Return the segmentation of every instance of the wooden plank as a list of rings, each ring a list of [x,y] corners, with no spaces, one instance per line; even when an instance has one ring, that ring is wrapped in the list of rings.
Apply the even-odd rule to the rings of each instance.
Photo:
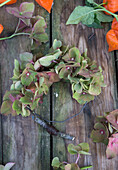
[[[48,169],[50,170],[50,135],[36,124],[34,122],[31,117],[26,118],[22,118],[21,116],[14,117],[10,116],[2,116],[2,122],[3,146],[3,162],[4,164],[11,161],[15,162],[14,170],[33,170],[31,169],[37,170]],[[11,80],[8,78],[12,77],[13,67],[13,63],[15,58],[19,59],[19,54],[22,52],[30,51],[30,42],[29,38],[24,36],[19,36],[21,37],[16,37],[12,39],[0,42],[0,53],[1,75],[1,96],[3,97],[4,94],[6,90],[9,90],[11,84]],[[5,10],[5,7],[4,7],[0,9],[0,23],[3,24],[5,29],[3,33],[5,37],[6,36],[11,35],[14,31],[17,23],[17,19],[11,15],[7,14]],[[41,114],[49,119],[50,117],[50,96],[48,95],[44,98],[44,102],[40,109]],[[49,14],[35,3],[36,5],[35,11],[35,15],[37,14],[41,15],[45,17],[48,23],[48,27],[47,31],[49,35],[49,27],[50,23],[49,18]],[[23,0],[19,0],[14,6],[19,6],[20,3],[25,1]],[[48,49],[49,47],[49,43],[47,43],[45,50]],[[44,46],[42,49],[39,50],[44,50]],[[32,2],[32,0],[29,1]]]
[[[72,143],[77,144],[81,142],[87,142],[90,144],[90,148],[91,156],[86,156],[85,159],[81,158],[79,162],[80,166],[87,165],[93,165],[92,170],[105,170],[118,169],[118,165],[117,158],[112,160],[107,160],[106,158],[105,151],[106,147],[102,144],[95,144],[91,141],[90,136],[91,131],[94,123],[94,119],[96,115],[103,115],[104,112],[111,111],[116,108],[116,103],[117,99],[116,92],[117,88],[116,87],[116,79],[115,64],[114,53],[108,53],[107,51],[108,49],[106,44],[105,35],[107,29],[108,31],[108,25],[106,24],[104,29],[97,29],[89,28],[81,24],[75,25],[66,26],[66,22],[69,16],[73,10],[77,5],[84,5],[84,2],[80,0],[72,0],[74,1],[68,0],[55,1],[53,9],[53,39],[57,38],[62,40],[66,44],[78,46],[82,54],[87,47],[88,51],[88,55],[91,59],[95,59],[98,63],[98,64],[102,66],[105,80],[107,87],[102,89],[102,93],[92,102],[89,103],[84,110],[83,114],[82,114],[63,124],[56,124],[56,127],[60,130],[65,131],[70,134],[76,136],[76,140]],[[71,99],[71,93],[70,86],[65,83],[58,83],[53,86],[53,96],[54,94],[53,103],[53,119],[58,120],[62,120],[67,117],[71,115],[79,112],[82,106],[81,106],[75,101]],[[76,160],[75,156],[66,155],[66,150],[67,144],[71,143],[73,142],[65,141],[54,137],[53,142],[53,156],[58,156],[62,160],[72,162]],[[90,39],[88,38],[91,34],[95,35]],[[58,95],[58,97],[55,97],[56,92]]]

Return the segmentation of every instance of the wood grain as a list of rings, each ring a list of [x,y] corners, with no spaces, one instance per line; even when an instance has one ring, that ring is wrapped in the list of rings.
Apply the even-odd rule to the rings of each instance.
[[[56,38],[63,40],[64,44],[74,45],[80,48],[81,53],[85,51],[86,47],[88,50],[88,55],[91,59],[95,59],[97,62],[103,69],[104,78],[107,85],[107,87],[102,89],[102,93],[92,102],[88,103],[82,114],[62,125],[56,124],[57,127],[61,130],[66,130],[66,133],[76,136],[76,140],[75,140],[74,144],[78,144],[80,142],[87,142],[90,144],[90,148],[91,156],[82,157],[79,162],[80,166],[87,165],[93,165],[93,170],[109,170],[113,169],[114,170],[118,169],[117,158],[112,160],[107,160],[106,158],[105,151],[106,147],[102,144],[96,144],[91,141],[90,136],[91,131],[94,123],[94,119],[96,115],[103,115],[104,112],[110,111],[116,108],[117,102],[117,84],[115,64],[115,59],[114,52],[108,54],[108,48],[106,43],[105,36],[106,32],[110,27],[106,24],[104,25],[104,29],[97,29],[89,28],[81,24],[76,25],[72,25],[66,26],[66,22],[69,16],[73,10],[77,5],[84,5],[84,1],[74,0],[73,1],[69,0],[64,0],[66,1],[60,0],[62,1],[55,1],[53,12],[53,39]],[[70,85],[63,83],[53,85],[53,94],[58,93],[58,97],[53,99],[53,118],[59,120],[63,120],[66,116],[66,118],[71,115],[80,112],[81,107],[78,103],[71,98]],[[66,157],[65,150],[65,144],[69,144],[70,142],[59,139],[54,138],[53,143],[53,148],[54,156],[58,156],[61,159],[65,158],[65,160],[70,162],[75,161],[75,157],[68,155]],[[89,37],[93,34],[94,35],[90,40]],[[62,157],[63,150],[65,152]]]
[[[31,117],[26,118],[22,118],[21,116],[14,117],[10,116],[2,116],[2,118],[0,121],[0,140],[0,153],[0,163],[6,164],[6,163],[11,161],[15,162],[15,166],[14,166],[13,170],[35,170],[50,169],[50,135],[36,124],[34,122]],[[30,52],[31,47],[29,38],[24,36],[20,36],[9,40],[7,40],[0,42],[0,55],[1,77],[1,86],[0,90],[1,96],[2,98],[6,90],[9,90],[11,84],[11,80],[8,78],[12,77],[14,59],[16,58],[19,59],[19,54],[23,52]],[[5,7],[4,7],[0,9],[0,23],[4,25],[4,29],[3,36],[7,36],[11,35],[14,31],[18,21],[15,17],[6,13]],[[50,116],[50,97],[49,95],[44,98],[44,103],[40,108],[38,111],[39,112],[44,116],[46,116],[49,120]],[[39,14],[45,17],[47,21],[48,25],[48,30],[47,28],[48,35],[50,29],[49,27],[50,23],[49,18],[49,14],[35,3],[36,5],[35,11],[35,15]],[[19,0],[17,4],[13,5],[14,6],[19,6],[20,3],[25,1],[23,1]],[[45,49],[45,50],[49,49],[49,43],[47,43]],[[41,51],[44,51],[44,46],[42,49],[40,48]],[[2,128],[1,125],[1,121],[2,119]],[[2,144],[1,142],[2,140],[3,142]],[[32,0],[29,1],[32,2]]]
[[[71,135],[76,136],[76,140],[72,143],[77,144],[81,142],[88,142],[90,145],[91,156],[82,157],[79,162],[80,166],[87,165],[93,165],[92,170],[118,170],[118,165],[117,158],[110,160],[106,160],[105,149],[105,145],[93,143],[90,138],[90,134],[94,123],[94,119],[96,115],[103,115],[104,112],[111,111],[118,107],[118,61],[117,63],[118,56],[117,52],[108,53],[108,47],[105,39],[105,35],[109,28],[109,24],[104,24],[104,29],[97,29],[89,28],[81,24],[66,26],[66,22],[73,9],[78,5],[84,5],[85,1],[77,0],[55,0],[53,8],[51,26],[50,23],[50,17],[48,13],[36,4],[35,14],[40,14],[46,18],[48,25],[47,32],[51,39],[48,44],[39,49],[43,51],[47,50],[52,39],[61,39],[66,44],[78,46],[82,53],[87,47],[88,51],[88,55],[91,59],[95,59],[102,67],[105,80],[107,87],[102,89],[101,95],[95,98],[93,102],[88,103],[82,114],[63,124],[54,124],[58,129]],[[75,161],[76,157],[70,156],[67,152],[67,146],[70,142],[57,137],[51,137],[41,128],[36,124],[34,122],[31,117],[23,118],[21,116],[13,117],[0,115],[0,163],[4,164],[10,161],[16,162],[13,170],[51,170],[50,163],[53,156],[58,156],[62,162],[63,160],[71,162]],[[46,119],[50,119],[51,116],[53,120],[63,120],[66,118],[79,112],[82,106],[72,99],[70,84],[63,82],[53,84],[51,95],[45,96],[43,104],[38,110]],[[12,76],[13,66],[13,62],[16,57],[18,60],[20,52],[30,51],[30,41],[28,37],[20,36],[10,40],[0,42],[0,74],[1,78],[0,89],[0,94],[2,98],[6,90],[8,90],[12,82],[8,79]],[[18,20],[14,17],[5,12],[5,7],[0,9],[0,23],[3,24],[5,29],[2,36],[10,36],[14,31]],[[18,0],[17,6],[25,0]],[[94,35],[90,40],[89,37],[93,34]],[[30,0],[32,2],[36,1]]]

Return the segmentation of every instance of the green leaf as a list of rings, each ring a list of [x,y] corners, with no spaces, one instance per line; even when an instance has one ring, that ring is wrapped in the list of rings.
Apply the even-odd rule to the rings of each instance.
[[[28,62],[27,63],[31,61],[32,61],[33,57],[33,54],[28,52],[23,52],[25,53],[21,53],[20,56],[20,60],[24,62]]]
[[[83,151],[89,152],[89,144],[87,143],[79,143],[81,144],[77,145],[81,147]]]
[[[22,84],[26,86],[29,86],[33,80],[33,76],[32,75],[28,75],[28,77],[26,74],[22,76],[21,79]]]
[[[92,155],[90,153],[83,151],[79,151],[79,154],[88,155]]]
[[[11,109],[12,102],[11,102],[7,100],[3,102],[1,108],[1,114],[5,114],[6,115],[12,113],[12,107]]]
[[[30,115],[30,111],[26,109],[24,104],[22,104],[22,113],[21,113],[23,117],[26,117]]]
[[[97,11],[96,14],[96,18],[101,22],[109,22],[113,21],[113,17],[109,15],[104,14],[106,13],[100,12]]]
[[[101,93],[101,89],[100,85],[96,82],[97,83],[91,83],[89,87],[89,91],[88,92],[92,95],[99,95]]]
[[[98,19],[94,18],[94,22],[91,24],[86,26],[89,26],[87,27],[97,28],[101,28],[102,30],[103,27]]]
[[[40,43],[46,43],[48,41],[48,37],[47,33],[42,33],[38,34],[34,33],[32,36],[31,34],[31,38],[34,39]]]
[[[90,165],[88,166],[87,166],[80,168],[81,170],[91,168],[94,166]]]
[[[54,157],[56,158],[53,158],[52,163],[51,165],[56,168],[59,168],[60,166],[60,162],[58,157]]]
[[[11,162],[9,163],[7,163],[4,168],[4,170],[9,170],[16,164]],[[0,170],[1,170],[1,169],[0,168]]]
[[[14,89],[17,90],[21,90],[23,86],[21,82],[22,81],[17,81],[14,85]]]
[[[56,38],[53,42],[53,49],[55,50],[61,47],[62,46],[62,42],[57,40]]]
[[[43,17],[39,17],[41,18],[35,23],[33,28],[33,32],[37,34],[37,33],[41,33],[45,32],[46,23]]]
[[[74,144],[69,144],[67,148],[69,153],[72,154],[77,154],[81,149],[82,148],[78,145],[79,146],[72,145]]]
[[[66,24],[66,25],[73,24],[79,24],[77,23],[81,22],[86,25],[89,25],[93,23],[94,21],[94,15],[95,11],[94,8],[85,6],[78,6],[78,8],[77,6],[71,14]]]
[[[22,113],[22,105],[20,101],[18,100],[16,100],[14,101],[12,106],[13,110],[15,110],[18,115]]]
[[[73,98],[77,100],[77,102],[81,104],[85,104],[87,102],[91,102],[89,101],[94,100],[94,96],[87,93],[84,94],[84,92],[80,94],[80,93],[75,92],[73,95]]]
[[[54,60],[58,59],[58,58],[62,53],[59,49],[58,52],[53,55],[45,56],[39,59],[41,65],[47,67],[51,65],[53,59]]]
[[[26,12],[30,13],[33,13],[34,11],[34,7],[35,9],[34,3],[24,2],[20,5],[20,11],[23,15],[23,13],[28,13]]]
[[[23,104],[32,104],[33,98],[33,93],[31,92],[26,92],[24,97],[21,97],[20,100]]]

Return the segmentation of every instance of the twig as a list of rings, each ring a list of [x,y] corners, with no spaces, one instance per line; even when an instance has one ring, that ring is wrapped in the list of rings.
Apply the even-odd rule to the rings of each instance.
[[[53,126],[52,126],[46,122],[42,119],[37,117],[36,116],[35,112],[31,110],[32,109],[28,106],[26,107],[33,115],[34,121],[44,128],[45,128],[47,132],[51,135],[58,136],[65,139],[70,140],[75,140],[75,137],[64,133],[59,131],[60,130],[58,130]]]

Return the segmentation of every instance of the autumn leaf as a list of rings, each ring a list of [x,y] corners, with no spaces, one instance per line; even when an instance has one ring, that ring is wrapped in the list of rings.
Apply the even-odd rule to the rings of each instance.
[[[16,0],[11,0],[10,2],[6,3],[6,5],[10,5],[16,3],[18,1]],[[0,4],[4,3],[6,0],[0,0]]]
[[[3,25],[0,24],[0,34],[1,34],[4,28],[3,29]]]
[[[50,13],[53,2],[53,0],[47,0],[49,1],[45,0],[36,0],[36,2]]]
[[[118,155],[118,134],[113,134],[109,139],[109,141],[106,152],[107,158],[109,159],[113,158]]]

